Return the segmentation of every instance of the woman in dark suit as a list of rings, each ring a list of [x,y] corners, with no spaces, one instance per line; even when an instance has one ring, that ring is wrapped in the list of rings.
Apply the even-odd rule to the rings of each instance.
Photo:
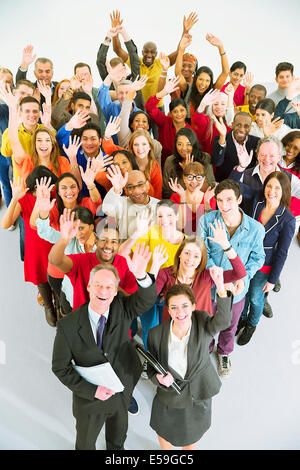
[[[208,312],[195,310],[196,303],[193,291],[186,284],[175,284],[167,291],[165,299],[170,315],[170,319],[149,331],[148,342],[148,350],[162,365],[169,372],[164,376],[156,373],[149,363],[148,368],[148,376],[157,387],[157,392],[154,398],[152,408],[150,426],[157,432],[160,445],[163,450],[170,450],[174,446],[187,450],[194,449],[198,441],[209,428],[211,423],[211,398],[219,392],[221,386],[221,382],[210,360],[209,353],[209,345],[214,335],[230,325],[232,296],[225,291],[223,276],[223,269],[215,266],[211,273],[218,290],[218,310],[213,318]],[[170,386],[175,379],[181,390],[180,395]]]
[[[253,217],[264,226],[265,230],[264,244],[265,256],[266,254],[264,265],[254,276],[250,282],[248,293],[246,294],[245,305],[238,326],[238,333],[243,327],[244,329],[236,342],[240,345],[244,345],[249,342],[257,326],[263,312],[264,304],[264,296],[268,294],[274,287],[278,280],[285,263],[290,245],[295,231],[295,227],[296,219],[289,210],[291,198],[291,186],[289,178],[284,172],[278,171],[274,171],[268,175],[264,182],[263,191],[264,197],[262,201],[253,200]]]

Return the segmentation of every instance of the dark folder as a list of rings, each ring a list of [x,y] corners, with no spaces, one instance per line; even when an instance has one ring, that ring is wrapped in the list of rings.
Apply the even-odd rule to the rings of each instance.
[[[151,365],[159,374],[165,375],[168,373],[167,372],[163,367],[154,357],[151,353],[145,351],[145,349],[140,345],[138,344],[135,346],[137,350],[144,358],[144,359],[148,361]],[[181,392],[181,389],[175,381],[170,385],[180,396]]]

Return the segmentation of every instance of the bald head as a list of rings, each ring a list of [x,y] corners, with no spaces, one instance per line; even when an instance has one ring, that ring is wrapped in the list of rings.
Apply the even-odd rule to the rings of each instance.
[[[153,64],[157,54],[157,47],[155,43],[149,41],[144,44],[142,52],[143,59],[143,63],[147,66],[149,67]]]

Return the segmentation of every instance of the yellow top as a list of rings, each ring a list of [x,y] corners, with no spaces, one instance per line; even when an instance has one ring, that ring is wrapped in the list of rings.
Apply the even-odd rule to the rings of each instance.
[[[145,243],[146,246],[149,246],[150,252],[153,253],[156,246],[161,245],[167,248],[168,259],[160,268],[169,267],[174,264],[174,258],[177,251],[182,241],[177,244],[173,244],[169,242],[162,238],[161,229],[156,223],[151,228],[146,234],[139,238],[131,250],[134,252],[137,243]],[[147,271],[149,271],[152,265],[152,257],[149,262],[147,267]],[[183,237],[186,238],[186,235],[182,233]]]
[[[248,113],[251,117],[253,122],[254,122],[256,118],[256,114],[252,115],[249,109],[249,105],[245,105],[241,106],[238,106],[237,108],[239,112],[244,112]]]
[[[145,87],[141,90],[144,98],[145,104],[149,98],[154,95],[158,92],[158,84],[159,80],[162,70],[162,66],[159,59],[155,59],[151,66],[146,66],[144,63],[142,58],[140,58],[140,76],[147,75],[148,79]],[[163,99],[157,104],[158,108],[163,106]],[[130,67],[130,62],[129,57],[126,63]]]

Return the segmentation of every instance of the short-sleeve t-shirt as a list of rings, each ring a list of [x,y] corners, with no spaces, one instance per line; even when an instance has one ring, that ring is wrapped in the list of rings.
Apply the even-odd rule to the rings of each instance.
[[[145,103],[152,96],[156,94],[158,90],[158,84],[162,69],[162,66],[159,59],[155,59],[151,66],[146,66],[144,63],[142,58],[140,58],[140,76],[147,75],[148,79],[146,84],[142,91],[143,96]],[[163,100],[161,100],[158,105],[159,107],[163,107]],[[130,66],[130,61],[128,57],[126,64]]]
[[[67,274],[73,286],[73,309],[76,309],[89,300],[89,295],[87,289],[90,273],[93,267],[100,264],[98,259],[95,253],[86,253],[82,254],[66,255],[73,260],[73,267]],[[122,256],[116,254],[112,264],[118,271],[120,279],[119,287],[129,294],[136,292],[137,286],[135,278],[132,272],[129,270],[126,259]]]

